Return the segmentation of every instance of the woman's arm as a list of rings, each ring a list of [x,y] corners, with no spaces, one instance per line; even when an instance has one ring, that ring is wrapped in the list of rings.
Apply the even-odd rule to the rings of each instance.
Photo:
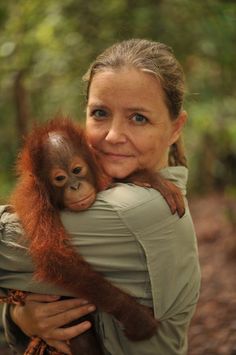
[[[71,235],[73,244],[86,259],[109,279],[135,296],[147,305],[155,308],[157,317],[170,318],[186,309],[182,305],[182,301],[173,304],[176,294],[185,295],[181,292],[185,285],[195,278],[191,274],[191,268],[195,269],[197,255],[194,245],[194,236],[191,226],[183,234],[182,227],[189,225],[188,218],[180,219],[176,216],[171,215],[168,207],[159,194],[150,189],[142,189],[132,186],[124,185],[119,187],[105,191],[99,195],[97,200],[93,207],[87,211],[79,213],[62,213],[62,219],[65,226]],[[157,287],[156,279],[160,279],[164,279],[162,285]],[[190,294],[188,303],[192,302],[192,295]],[[171,283],[165,283],[169,276]],[[35,322],[39,315],[34,314]],[[147,268],[146,259],[148,259],[149,270]],[[178,234],[174,233],[180,226]],[[176,283],[181,285],[179,291]],[[186,262],[189,267],[182,266]],[[191,286],[191,293],[195,292]],[[43,303],[41,307],[47,307]],[[166,312],[170,308],[170,313]],[[152,281],[150,286],[150,277]],[[196,270],[196,278],[198,277]]]

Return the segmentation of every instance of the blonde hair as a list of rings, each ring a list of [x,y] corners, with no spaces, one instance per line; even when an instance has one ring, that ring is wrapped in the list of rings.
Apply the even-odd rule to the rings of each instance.
[[[88,99],[90,86],[93,78],[96,73],[111,69],[115,70],[127,66],[131,66],[136,68],[153,74],[160,80],[165,96],[166,105],[169,111],[171,120],[176,120],[181,111],[183,104],[185,83],[183,69],[175,57],[171,48],[162,43],[141,39],[132,39],[117,43],[107,49],[97,57],[95,61],[93,62],[84,76],[83,79],[87,84],[87,97]],[[169,165],[182,165],[186,166],[186,159],[183,146],[182,137],[181,137],[170,147],[169,158]]]

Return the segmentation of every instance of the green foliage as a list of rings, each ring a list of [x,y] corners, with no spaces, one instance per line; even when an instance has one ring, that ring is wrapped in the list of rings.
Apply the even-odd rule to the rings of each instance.
[[[185,134],[191,168],[191,186],[197,190],[204,186],[208,188],[221,181],[221,185],[233,183],[228,177],[223,181],[229,170],[228,153],[235,157],[236,153],[236,130],[234,117],[236,112],[235,93],[236,72],[234,67],[236,35],[236,5],[235,1],[211,0],[99,0],[66,0],[62,1],[52,0],[11,0],[0,3],[0,73],[1,85],[0,108],[1,112],[0,151],[1,166],[0,171],[0,195],[6,197],[14,181],[12,167],[21,139],[17,122],[15,91],[17,73],[23,73],[22,84],[27,94],[26,105],[31,117],[31,123],[35,120],[45,120],[56,112],[61,112],[82,120],[84,113],[84,90],[81,79],[89,64],[100,51],[117,41],[133,37],[148,38],[165,42],[172,47],[183,66],[186,73],[187,83],[186,107],[189,113],[189,122]],[[208,180],[204,179],[202,172],[208,166]],[[205,145],[209,148],[211,142],[211,152],[204,153]]]
[[[188,104],[189,122],[186,131],[185,139],[189,154],[188,153],[191,169],[191,180],[190,178],[191,187],[198,192],[214,189],[224,188],[228,190],[232,189],[235,184],[236,164],[236,124],[235,119],[236,103],[231,96],[225,96],[220,100],[215,98],[201,103],[200,105],[196,103]]]

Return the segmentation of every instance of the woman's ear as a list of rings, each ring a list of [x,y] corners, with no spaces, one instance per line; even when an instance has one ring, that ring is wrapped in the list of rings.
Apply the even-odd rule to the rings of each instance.
[[[181,112],[178,117],[178,118],[173,121],[172,122],[172,133],[169,144],[170,146],[174,143],[176,142],[179,137],[184,126],[187,120],[187,112],[185,111],[181,111]]]

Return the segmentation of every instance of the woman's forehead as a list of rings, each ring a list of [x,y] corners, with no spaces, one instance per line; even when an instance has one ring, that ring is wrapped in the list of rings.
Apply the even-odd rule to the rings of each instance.
[[[144,110],[149,111],[151,106],[161,105],[159,104],[165,105],[165,95],[159,79],[151,73],[131,68],[125,68],[125,69],[113,71],[103,71],[96,74],[93,79],[90,86],[90,90],[88,98],[88,107],[95,106],[100,106],[108,104],[111,105],[122,105],[125,109],[141,108]]]

